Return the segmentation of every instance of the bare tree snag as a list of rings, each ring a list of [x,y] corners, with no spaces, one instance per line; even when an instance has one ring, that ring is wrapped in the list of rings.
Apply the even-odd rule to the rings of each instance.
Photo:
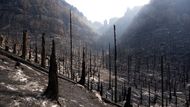
[[[84,86],[85,84],[85,75],[86,77],[85,68],[85,50],[83,46],[83,50],[82,61],[82,73],[80,81],[78,83]]]
[[[48,76],[49,79],[47,88],[43,94],[43,96],[44,96],[49,99],[58,101],[58,83],[57,68],[56,55],[54,39],[52,42],[52,52],[50,58],[50,64]]]
[[[25,59],[26,59],[27,53],[27,41],[28,43],[27,39],[28,37],[27,30],[24,30],[23,33],[23,38],[22,51],[22,56],[21,57]]]
[[[44,38],[45,34],[44,32],[42,35],[42,44],[41,57],[41,67],[45,68],[46,66],[46,58],[45,45],[45,36]]]

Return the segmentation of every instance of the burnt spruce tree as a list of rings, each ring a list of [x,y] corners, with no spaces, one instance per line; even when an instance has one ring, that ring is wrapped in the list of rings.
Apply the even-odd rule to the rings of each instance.
[[[57,101],[58,99],[58,81],[57,66],[56,57],[55,48],[55,44],[53,39],[52,44],[52,52],[50,58],[50,64],[48,76],[49,79],[47,88],[43,94],[43,96],[44,96],[49,99],[52,100],[53,100]]]
[[[27,53],[27,38],[28,34],[27,36],[27,30],[24,30],[23,33],[23,38],[22,49],[22,53],[21,57],[25,59],[26,59]]]
[[[46,66],[46,58],[45,45],[45,36],[44,38],[45,34],[44,32],[42,35],[42,44],[41,57],[41,67],[45,68]]]
[[[84,86],[85,84],[85,78],[86,74],[85,71],[85,50],[83,46],[83,48],[82,61],[82,73],[80,81],[78,83]]]

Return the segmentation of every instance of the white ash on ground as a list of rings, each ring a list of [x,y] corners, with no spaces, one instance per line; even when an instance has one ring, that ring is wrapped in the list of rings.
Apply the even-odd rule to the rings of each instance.
[[[59,107],[59,105],[55,102],[50,101],[42,97],[41,95],[45,89],[46,89],[48,80],[48,76],[35,70],[33,68],[21,63],[19,67],[15,67],[16,62],[8,58],[1,55],[0,56],[0,103],[0,107],[48,107]],[[83,87],[64,80],[59,79],[59,102],[61,105],[61,107],[108,107],[112,107],[112,105],[106,104],[101,101],[96,95],[88,91]]]

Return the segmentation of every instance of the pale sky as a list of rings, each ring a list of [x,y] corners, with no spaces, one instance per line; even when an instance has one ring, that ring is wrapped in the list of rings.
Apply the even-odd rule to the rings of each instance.
[[[69,3],[78,9],[90,20],[94,22],[95,21],[103,22],[106,18],[108,20],[113,17],[119,17],[123,16],[127,9],[128,8],[132,8],[136,6],[141,6],[149,3],[150,0],[65,0]]]

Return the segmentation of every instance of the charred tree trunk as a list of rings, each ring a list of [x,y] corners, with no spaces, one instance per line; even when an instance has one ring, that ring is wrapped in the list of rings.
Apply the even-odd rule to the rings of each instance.
[[[62,68],[63,76],[65,74],[64,69],[65,64],[63,63],[65,63],[65,59],[63,55],[62,65],[63,67]]]
[[[9,46],[5,46],[5,51],[9,52]]]
[[[38,63],[38,50],[37,46],[37,42],[36,40],[35,49],[35,60],[34,58],[35,63]]]
[[[149,58],[147,56],[146,61],[147,73],[149,73]]]
[[[169,89],[169,103],[170,103],[172,99],[172,95],[171,91],[172,87],[171,86],[171,77],[170,68],[170,64],[168,64],[168,83],[169,87],[168,85]]]
[[[109,45],[109,88],[107,89],[111,89],[112,85],[111,87],[111,57],[110,44]]]
[[[104,50],[102,48],[102,67],[105,68],[105,64],[104,55]]]
[[[188,86],[188,95],[186,95],[186,107],[189,107],[190,105],[190,86]]]
[[[98,70],[98,80],[97,87],[97,91],[100,91],[100,70]]]
[[[124,106],[125,107],[132,107],[131,102],[131,87],[128,88],[128,93],[126,97],[126,102]]]
[[[166,98],[165,105],[167,107],[168,107],[168,96],[166,96],[165,100]]]
[[[103,85],[101,81],[101,86],[100,95],[103,96]]]
[[[186,84],[186,71],[187,73],[185,63],[183,66],[183,75],[182,73],[183,77],[183,87],[185,90]]]
[[[44,32],[42,35],[42,44],[41,57],[41,67],[45,68],[46,66],[46,58],[45,45],[45,36],[44,38],[45,34]]]
[[[88,76],[87,85],[88,91],[90,88],[90,71],[89,69],[87,76]]]
[[[127,90],[125,85],[125,81],[124,83],[124,87],[123,92],[123,101],[127,99],[125,98],[127,94]]]
[[[4,39],[2,34],[0,37],[0,44],[1,48],[3,45],[3,41]]]
[[[190,104],[190,86],[188,87],[189,93],[189,100],[188,100]]]
[[[17,54],[17,44],[15,43],[13,47],[13,54]]]
[[[158,95],[156,93],[154,96],[153,103],[156,104],[157,103]]]
[[[92,73],[93,75],[92,70],[93,70],[92,67],[92,57],[93,59],[92,55],[92,51],[90,49],[90,77],[92,77]]]
[[[90,76],[92,76],[92,67],[91,58],[92,54],[91,56],[91,49],[90,51],[90,65],[88,75],[88,89],[91,89],[89,88],[90,84]]]
[[[114,101],[114,91],[112,87],[111,92],[111,100]]]
[[[32,48],[30,44],[29,55],[29,62],[31,60],[32,54]]]
[[[9,47],[8,42],[9,42],[9,38],[6,38],[5,41],[5,51],[9,52],[7,51],[9,51]]]
[[[72,45],[72,18],[71,14],[72,16],[71,11],[70,9],[70,67],[71,79],[74,80],[74,74],[72,68],[73,63],[72,60],[73,60],[72,49],[73,48]]]
[[[61,62],[59,58],[57,62],[58,62],[58,75],[61,71],[61,63],[60,65]]]
[[[148,84],[148,90],[149,96],[148,103],[149,107],[151,106],[151,102],[150,93],[150,81]]]
[[[162,91],[161,95],[161,99],[162,107],[164,107],[164,82],[163,75],[164,71],[163,64],[163,56],[161,56],[161,93]]]
[[[154,79],[154,92],[156,95],[157,91],[157,81],[158,80]]]
[[[90,88],[90,90],[93,90],[93,81],[91,81]]]
[[[176,78],[174,81],[174,89],[173,89],[174,91],[173,95],[176,96],[177,95],[176,92]]]
[[[130,71],[131,73],[132,60],[132,56],[129,55],[127,61],[127,71],[128,75],[127,73],[128,77],[128,85],[130,85],[131,76],[130,73],[131,75]]]
[[[52,52],[50,58],[50,64],[48,76],[49,79],[47,88],[43,94],[43,96],[47,97],[48,99],[55,100],[57,101],[58,99],[58,83],[57,68],[56,55],[55,44],[53,39],[52,44]]]
[[[26,59],[27,53],[27,39],[28,37],[26,29],[24,32],[23,30],[23,38],[22,51],[22,56],[21,57],[25,59]]]
[[[82,73],[80,81],[78,83],[84,86],[85,84],[85,75],[86,77],[85,68],[85,49],[83,48],[82,62]]]
[[[189,72],[187,71],[189,71],[187,66],[186,78],[186,83],[190,82],[189,81]]]
[[[115,102],[117,102],[117,64],[116,66],[117,62],[116,64],[117,60],[117,51],[116,38],[116,28],[114,24],[114,64],[115,78]]]
[[[140,94],[140,104],[142,104],[143,98],[143,94],[142,85],[141,83]]]
[[[186,100],[186,107],[189,107],[190,105],[189,106],[189,102],[190,101]]]
[[[177,103],[178,105],[177,93],[175,96],[175,107],[179,107],[178,106]]]

